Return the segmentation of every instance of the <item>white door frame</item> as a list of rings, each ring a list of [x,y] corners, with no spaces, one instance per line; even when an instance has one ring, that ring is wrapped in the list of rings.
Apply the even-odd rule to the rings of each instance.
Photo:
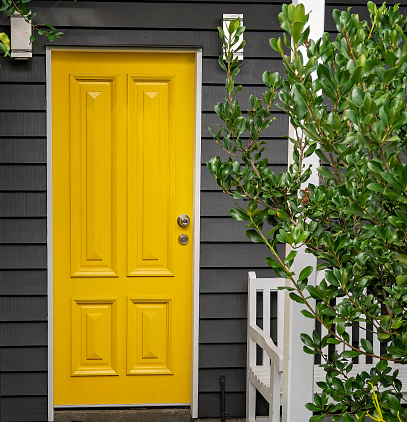
[[[192,313],[193,317],[192,330],[192,343],[191,348],[192,354],[191,383],[192,387],[191,396],[191,410],[193,419],[198,417],[198,368],[199,338],[199,269],[200,247],[200,196],[201,174],[201,110],[202,88],[202,49],[178,48],[155,49],[151,48],[99,48],[46,46],[46,86],[47,104],[47,231],[48,287],[48,422],[54,421],[54,409],[53,336],[53,222],[52,149],[52,96],[51,51],[76,51],[109,52],[113,54],[117,52],[136,52],[140,51],[162,53],[195,53],[195,134],[194,157],[194,185],[193,214],[194,218],[193,239],[193,251],[192,280],[193,284],[192,295]],[[132,404],[131,407],[140,406],[145,406],[145,404]],[[161,406],[173,406],[178,404],[162,404]]]

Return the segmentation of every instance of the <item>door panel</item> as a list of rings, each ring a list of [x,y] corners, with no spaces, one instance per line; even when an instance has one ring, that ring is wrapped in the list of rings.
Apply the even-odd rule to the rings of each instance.
[[[171,300],[148,300],[128,299],[128,318],[129,330],[127,356],[128,356],[127,367],[127,374],[172,374],[173,341],[172,328],[172,305]]]
[[[195,57],[189,53],[152,53],[130,52],[112,53],[52,51],[53,193],[54,317],[54,405],[189,403],[191,382],[192,242],[180,246],[177,238],[182,232],[192,237],[194,221],[183,229],[176,224],[179,214],[193,215],[193,178]]]
[[[128,275],[139,276],[173,276],[172,269],[173,265],[174,245],[170,240],[174,235],[171,223],[171,205],[174,201],[175,185],[171,172],[174,167],[175,140],[173,123],[168,113],[173,109],[174,97],[172,86],[174,81],[138,80],[130,75],[129,80],[129,115],[134,117],[129,122],[129,138],[136,140],[129,145],[129,201],[129,214],[136,217],[129,222]],[[157,196],[150,194],[153,185],[159,190],[159,206],[157,206]]]
[[[112,299],[94,299],[92,300],[72,300],[71,315],[72,320],[71,330],[72,352],[72,376],[117,375],[117,321],[116,300]]]
[[[116,240],[113,231],[116,212],[116,204],[112,195],[114,171],[113,153],[117,138],[114,128],[117,124],[117,82],[115,77],[109,80],[89,76],[85,79],[71,74],[70,83],[71,139],[71,190],[71,275],[77,277],[116,276]]]

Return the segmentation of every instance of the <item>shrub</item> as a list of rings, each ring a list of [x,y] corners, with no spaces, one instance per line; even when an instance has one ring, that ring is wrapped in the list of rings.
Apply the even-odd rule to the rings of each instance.
[[[332,42],[327,32],[317,41],[309,40],[308,17],[303,6],[284,5],[279,17],[284,39],[270,39],[270,46],[281,55],[287,72],[283,79],[278,73],[263,72],[265,91],[262,98],[250,97],[250,109],[244,115],[235,94],[242,89],[234,84],[240,68],[234,53],[239,49],[237,36],[245,30],[238,20],[231,21],[227,35],[218,27],[227,60],[219,59],[219,65],[226,73],[226,100],[215,105],[215,111],[223,122],[216,133],[210,130],[217,143],[230,156],[226,161],[216,156],[206,164],[223,192],[247,203],[231,210],[231,217],[247,222],[247,235],[251,241],[265,244],[269,253],[265,260],[277,275],[291,280],[290,298],[304,305],[303,316],[315,319],[329,331],[322,339],[315,329],[311,335],[301,334],[305,353],[321,355],[327,381],[320,383],[322,390],[306,408],[316,413],[310,420],[316,422],[329,414],[333,420],[364,421],[368,411],[375,412],[370,383],[374,386],[384,419],[389,422],[407,421],[407,413],[400,404],[402,397],[398,372],[391,369],[393,363],[407,363],[407,324],[406,317],[407,287],[407,167],[405,162],[407,138],[406,81],[407,59],[406,18],[400,14],[398,6],[378,8],[369,1],[370,22],[360,21],[358,15],[336,10],[332,13],[338,33]],[[274,119],[270,110],[277,96],[280,102],[277,106],[288,115],[296,136],[288,139],[293,145],[293,164],[277,177],[264,154],[263,135]],[[322,262],[317,269],[327,268],[325,278],[316,286],[307,283],[313,267],[305,267],[298,275],[290,270],[298,250],[302,245]],[[351,329],[362,322],[380,341],[386,351],[380,356],[374,353],[372,343],[365,338],[357,348],[352,344]],[[380,360],[370,371],[350,376],[353,360],[362,354]],[[320,185],[310,184],[311,168],[305,164],[306,157],[318,155],[321,165],[318,169]],[[325,345],[345,344],[345,351],[329,355],[323,352]],[[276,246],[278,242],[290,245],[292,251],[284,258],[277,256]],[[316,306],[311,306],[309,298],[316,299]],[[273,228],[265,231],[265,221]]]

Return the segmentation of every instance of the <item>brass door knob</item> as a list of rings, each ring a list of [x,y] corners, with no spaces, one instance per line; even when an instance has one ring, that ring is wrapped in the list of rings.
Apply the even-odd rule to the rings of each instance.
[[[178,217],[177,222],[180,227],[187,227],[190,223],[190,219],[188,215],[184,214],[183,214],[179,216]]]

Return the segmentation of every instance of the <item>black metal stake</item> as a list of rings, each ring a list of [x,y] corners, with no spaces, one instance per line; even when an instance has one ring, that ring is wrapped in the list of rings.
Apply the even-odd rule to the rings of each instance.
[[[226,421],[226,417],[228,414],[225,410],[225,391],[226,377],[224,373],[221,373],[220,376],[221,397],[221,413],[220,411],[221,422],[225,422]]]

